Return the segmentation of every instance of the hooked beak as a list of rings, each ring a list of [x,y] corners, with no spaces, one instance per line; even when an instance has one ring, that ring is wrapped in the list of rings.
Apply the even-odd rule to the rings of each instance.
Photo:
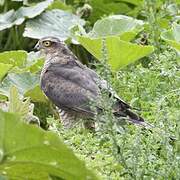
[[[34,50],[40,50],[40,46],[39,42],[35,45]]]

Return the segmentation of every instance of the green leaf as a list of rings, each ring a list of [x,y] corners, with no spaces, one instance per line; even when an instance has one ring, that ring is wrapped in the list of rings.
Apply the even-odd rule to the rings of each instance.
[[[33,115],[34,108],[34,104],[30,102],[30,98],[23,98],[23,96],[20,96],[16,87],[12,86],[10,89],[10,94],[9,101],[4,101],[0,102],[0,109],[6,112],[10,112],[18,114],[24,121],[24,122],[32,124],[37,124],[39,127],[40,123],[39,119],[38,117]]]
[[[25,72],[23,73],[18,73],[20,74],[12,73],[8,74],[7,76],[1,84],[0,87],[0,94],[6,96],[6,97],[10,97],[10,88],[13,86],[17,87],[20,94],[27,97],[30,97],[32,101],[37,102],[47,102],[47,99],[43,92],[41,90],[39,86],[39,77],[38,75]]]
[[[174,23],[171,30],[166,31],[161,34],[162,39],[164,39],[164,40],[178,51],[180,51],[180,25],[175,23]]]
[[[96,20],[101,18],[101,17],[105,15],[116,14],[125,14],[132,10],[131,9],[128,5],[122,2],[115,1],[109,0],[111,1],[107,0],[91,0],[89,3],[93,9],[91,16],[87,19],[93,23],[97,21]]]
[[[74,15],[68,12],[60,10],[53,10],[45,12],[43,14],[36,18],[32,20],[27,21],[25,31],[23,35],[26,37],[34,38],[36,39],[40,39],[45,36],[54,36],[58,37],[63,40],[67,39],[70,35],[70,29],[72,26],[80,24],[80,25],[84,25],[85,22],[77,16]]]
[[[115,16],[110,16],[96,22],[92,30],[92,31],[87,34],[81,26],[72,28],[72,32],[76,35],[78,40],[81,44],[83,46],[94,56],[98,59],[101,60],[103,56],[102,55],[102,40],[105,39],[107,47],[108,61],[111,66],[112,70],[118,70],[118,69],[127,65],[143,57],[148,55],[154,51],[152,50],[154,50],[152,46],[145,46],[129,43],[128,41],[132,40],[141,29],[142,31],[143,21],[134,19],[134,18],[126,16],[118,15],[113,15]]]
[[[0,63],[0,82],[12,67],[12,65],[10,64],[6,64]]]
[[[6,64],[7,65],[2,65],[3,70],[7,69],[3,67],[7,66],[6,67],[9,65],[13,66],[13,70],[12,68],[11,72],[21,73],[24,72],[29,72],[35,73],[40,71],[43,65],[44,61],[44,60],[40,55],[38,52],[32,52],[28,53],[25,51],[20,50],[18,51],[8,51],[1,53],[0,54],[0,63]],[[0,74],[4,72],[2,71],[1,71]],[[1,74],[0,76],[1,78]]]
[[[174,23],[172,28],[172,32],[174,37],[176,41],[180,43],[180,25],[175,23]]]
[[[27,67],[23,70],[25,71],[29,71],[33,73],[38,72],[41,70],[44,63],[44,59],[39,52],[32,52],[28,53],[28,54],[26,66]]]
[[[1,14],[0,15],[0,23],[1,21],[0,27],[0,31],[1,31],[5,29],[10,28],[15,25],[19,25],[23,23],[24,22],[26,18],[33,18],[41,14],[52,2],[52,0],[47,0],[43,2],[41,2],[33,6],[29,7],[22,7],[17,10],[18,11],[11,10],[5,13]]]
[[[26,101],[21,100],[23,99],[19,97],[18,89],[16,87],[12,86],[10,89],[9,107],[9,110],[7,111],[18,114],[23,118],[21,119],[25,119],[30,110],[29,111],[30,104],[30,100],[28,99],[24,100]]]
[[[153,52],[153,50],[154,50],[152,46],[145,46],[134,44],[124,41],[120,40],[120,38],[116,36],[111,36],[113,37],[106,37],[106,42],[108,58],[108,61],[113,71],[114,70],[118,70],[118,69],[127,65]],[[101,51],[102,53],[102,42],[103,38],[100,38],[92,39],[88,37],[78,36],[78,39],[81,44],[93,55],[98,59],[101,60],[103,56],[102,57]]]
[[[5,177],[0,175],[0,180],[9,180]]]
[[[63,179],[67,179],[71,180],[76,179],[80,180],[89,179],[98,179],[88,170],[87,170],[83,162],[77,159],[70,149],[69,150],[55,134],[50,132],[46,132],[33,126],[28,125],[22,122],[18,116],[14,114],[6,113],[0,111],[0,174],[4,175],[10,179],[49,179],[50,175]]]
[[[134,5],[138,5],[137,6],[142,4],[143,2],[143,0],[119,0],[117,1],[129,3]]]
[[[73,8],[73,7],[70,6],[65,4],[64,2],[58,0],[54,0],[54,1],[48,8],[48,10],[56,9],[67,10],[71,12]]]
[[[129,41],[133,39],[136,35],[138,32],[142,30],[143,21],[134,19],[134,18],[126,16],[120,15],[113,15],[115,16],[110,16],[97,21],[94,25],[93,29],[92,30],[88,35],[89,37],[94,38],[102,37],[107,36],[118,35],[120,36],[122,40],[126,40]]]
[[[25,66],[27,57],[27,55],[26,51],[19,50],[17,51],[8,51],[1,53],[0,54],[0,63],[9,64],[13,65],[11,66],[16,66],[21,67]]]
[[[0,31],[5,30],[3,29],[11,28],[13,26],[13,22],[14,18],[13,17],[15,13],[15,11],[13,10],[11,10],[3,14],[0,14],[0,23],[1,21],[0,27]]]
[[[24,95],[27,97],[31,97],[31,100],[34,102],[43,102],[47,103],[47,98],[46,97],[40,88],[40,86],[38,85],[36,86],[32,89],[27,91]]]
[[[17,87],[21,95],[23,95],[29,90],[33,89],[35,87],[39,84],[39,76],[32,74],[25,72],[27,73],[22,73],[18,74],[14,73],[9,73],[5,79],[3,81],[0,86],[0,94],[9,97],[10,87],[13,86]]]
[[[4,5],[4,1],[6,0],[0,0],[0,6],[3,6]]]

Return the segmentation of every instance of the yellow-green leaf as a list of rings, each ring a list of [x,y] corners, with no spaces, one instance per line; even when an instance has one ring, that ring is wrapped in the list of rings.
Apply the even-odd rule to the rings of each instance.
[[[13,65],[9,64],[0,63],[0,82],[12,67],[12,66]]]
[[[89,179],[96,180],[95,175],[86,168],[84,163],[77,158],[75,156],[72,151],[68,149],[58,136],[53,133],[44,131],[34,126],[27,125],[21,121],[20,117],[14,114],[6,113],[0,111],[0,173],[9,179],[50,179],[50,176],[54,176],[60,179],[76,180],[80,180]]]
[[[118,69],[127,65],[143,57],[148,55],[154,51],[154,48],[151,46],[145,46],[134,44],[124,41],[123,41],[117,36],[109,36],[105,38],[106,42],[108,57],[108,61],[113,70],[118,70]],[[103,38],[96,38],[92,39],[88,37],[82,36],[78,36],[78,41],[93,55],[98,59],[101,60],[103,56],[102,55],[102,42]]]

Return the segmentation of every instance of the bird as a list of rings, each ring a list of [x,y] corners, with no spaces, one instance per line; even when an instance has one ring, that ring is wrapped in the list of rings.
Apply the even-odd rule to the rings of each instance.
[[[65,42],[56,37],[47,36],[49,37],[44,37],[37,42],[35,49],[39,50],[44,57],[45,61],[40,75],[40,86],[42,90],[52,103],[57,107],[63,127],[67,129],[72,128],[80,119],[84,119],[84,126],[89,129],[94,128],[94,121],[96,114],[99,114],[103,112],[103,110],[100,104],[95,105],[95,108],[92,108],[92,102],[98,102],[101,98],[103,89],[104,90],[108,91],[109,95],[114,98],[114,103],[112,107],[112,111],[113,115],[117,118],[121,117],[125,118],[128,122],[139,125],[144,127],[149,125],[144,119],[135,112],[133,112],[133,109],[130,105],[120,98],[114,90],[108,86],[108,82],[104,80],[93,70],[82,64],[65,43]]]

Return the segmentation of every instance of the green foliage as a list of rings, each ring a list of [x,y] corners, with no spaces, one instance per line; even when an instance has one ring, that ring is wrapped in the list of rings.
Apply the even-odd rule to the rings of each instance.
[[[25,119],[30,110],[29,109],[30,104],[30,100],[29,98],[24,101],[24,102],[21,100],[20,99],[17,88],[13,87],[11,87],[10,92],[9,103],[9,107],[8,111],[10,112],[19,114],[22,118],[23,119]]]
[[[153,52],[153,47],[151,46],[142,46],[134,44],[124,41],[120,40],[120,38],[118,37],[107,37],[106,39],[108,55],[108,62],[113,70],[118,70],[122,67],[127,65],[137,60],[138,59],[143,57]],[[88,37],[79,36],[78,39],[83,46],[92,54],[98,59],[102,59],[101,48],[102,50],[102,42],[103,38],[93,39],[92,39]],[[117,50],[118,48],[118,52],[117,54]]]
[[[176,179],[180,176],[179,171],[180,162],[178,161],[179,153],[179,147],[180,124],[179,122],[180,114],[179,110],[180,90],[178,63],[179,59],[177,59],[174,51],[171,49],[168,51],[163,52],[160,56],[159,62],[156,55],[153,60],[149,68],[145,68],[140,64],[136,66],[131,66],[120,71],[114,78],[111,76],[113,82],[113,86],[121,97],[125,97],[125,100],[129,101],[132,106],[142,109],[142,116],[149,122],[155,125],[156,128],[152,129],[149,131],[142,128],[131,125],[124,128],[120,133],[115,135],[119,148],[119,152],[115,157],[111,155],[117,150],[113,148],[113,141],[107,131],[101,132],[101,129],[94,134],[89,133],[80,128],[76,128],[70,131],[66,131],[62,129],[56,120],[51,119],[50,129],[58,133],[64,137],[64,141],[68,144],[81,159],[85,159],[89,167],[93,167],[100,176],[104,179],[130,179],[154,178],[155,179]]]
[[[36,19],[27,21],[25,31],[23,35],[26,37],[29,37],[39,39],[43,37],[45,36],[43,35],[50,36],[56,36],[63,40],[67,39],[69,37],[70,33],[68,30],[73,26],[76,25],[84,25],[84,21],[82,20],[78,17],[68,12],[67,12],[60,10],[52,10],[44,13]]]
[[[110,16],[97,21],[96,22],[93,27],[92,31],[88,33],[88,36],[92,38],[104,37],[109,36],[113,36],[118,35],[122,40],[129,41],[133,39],[137,34],[139,32],[143,29],[142,25],[144,24],[143,21],[132,18],[128,16],[118,15],[113,15],[115,16]]]
[[[164,40],[178,51],[180,51],[180,25],[175,23],[174,23],[172,27],[172,30],[166,31],[161,34],[161,35]]]
[[[1,19],[0,30],[1,31],[5,29],[10,28],[15,25],[19,25],[23,23],[25,20],[25,18],[33,18],[37,16],[43,12],[50,4],[53,1],[49,0],[46,0],[48,1],[38,3],[37,5],[30,7],[22,7],[17,10],[18,11],[11,10],[3,14],[1,14],[0,19]]]
[[[14,114],[6,113],[0,111],[0,174],[4,175],[10,179],[48,179],[53,176],[62,179],[82,179],[82,180],[87,178],[92,179],[97,179],[90,171],[86,169],[84,163],[77,159],[74,155],[61,141],[56,135],[50,132],[45,132],[35,127],[24,124],[21,120],[20,116]]]
[[[31,103],[29,97],[24,99],[22,95],[21,98],[18,92],[18,90],[16,87],[12,86],[10,89],[10,93],[9,102],[5,103],[7,104],[7,109],[2,109],[5,111],[11,112],[20,116],[21,116],[22,120],[23,120],[27,123],[31,124],[35,124],[39,126],[40,124],[38,117],[34,116],[33,114],[34,108],[34,104]]]
[[[52,1],[22,0],[10,0],[6,1],[0,0],[0,51],[4,51],[0,55],[0,108],[4,111],[14,112],[14,114],[7,113],[0,111],[0,179],[96,179],[92,173],[86,169],[84,164],[75,157],[71,151],[67,149],[57,136],[50,132],[46,132],[26,123],[37,120],[43,128],[59,135],[74,152],[80,158],[103,179],[179,179],[179,161],[180,145],[178,141],[180,133],[179,94],[180,85],[179,78],[179,56],[170,46],[179,51],[179,33],[179,0],[162,0],[158,1],[152,0],[68,0],[64,1],[56,0]],[[33,52],[27,53],[26,51],[31,51],[36,41],[29,38],[37,39],[49,35],[58,36],[61,40],[68,39],[73,52],[77,52],[77,56],[93,68],[105,79],[109,82],[122,98],[141,111],[142,116],[156,127],[149,131],[136,126],[128,125],[122,127],[116,125],[110,108],[112,101],[108,96],[103,94],[103,106],[106,112],[104,116],[96,118],[99,127],[95,133],[90,133],[79,126],[70,130],[64,130],[56,117],[56,113],[53,106],[48,101],[40,89],[39,84],[39,76],[44,60],[38,53]],[[115,71],[111,73],[110,68]],[[100,121],[106,122],[103,125]]]
[[[102,59],[102,42],[105,37],[106,45],[107,43],[108,62],[113,70],[118,70],[122,67],[127,65],[153,52],[153,47],[151,46],[143,46],[126,42],[132,40],[136,35],[140,29],[142,29],[143,22],[129,17],[117,15],[116,15],[97,21],[94,26],[92,31],[87,34],[81,30],[80,32],[77,36],[79,42],[93,55],[98,59]],[[117,54],[117,50],[118,48],[118,52]],[[80,35],[81,32],[82,35]]]
[[[92,14],[89,18],[89,20],[93,23],[97,22],[95,21],[97,20],[101,17],[105,15],[109,15],[113,13],[114,14],[124,14],[128,13],[131,9],[126,3],[123,3],[118,1],[110,0],[111,1],[103,0],[91,0],[89,4],[92,6],[93,10]]]
[[[11,86],[16,86],[21,94],[22,95],[31,97],[31,99],[35,102],[42,102],[46,103],[47,101],[44,95],[41,91],[39,87],[39,75],[37,74],[33,74],[35,73],[41,69],[43,62],[41,58],[35,53],[26,54],[28,53],[24,51],[8,51],[6,52],[0,53],[0,66],[2,69],[0,75],[0,76],[3,81],[0,87],[0,94],[9,97],[9,94]],[[7,73],[7,76],[3,79],[4,77]]]
[[[0,62],[5,64],[9,64],[13,66],[23,67],[26,62],[27,57],[27,53],[24,51],[18,50],[20,51],[11,51],[0,53]]]
[[[30,98],[31,96],[32,100],[43,102],[46,102],[45,96],[42,93],[42,92],[38,86],[39,86],[39,76],[31,74],[26,72],[27,73],[17,73],[19,74],[13,73],[9,73],[5,79],[4,80],[0,88],[0,94],[9,97],[9,94],[11,86],[16,86],[18,89],[20,93],[20,94],[25,96],[27,94]],[[38,97],[37,99],[34,97]]]
[[[8,64],[0,63],[0,82],[12,67],[12,65]]]

